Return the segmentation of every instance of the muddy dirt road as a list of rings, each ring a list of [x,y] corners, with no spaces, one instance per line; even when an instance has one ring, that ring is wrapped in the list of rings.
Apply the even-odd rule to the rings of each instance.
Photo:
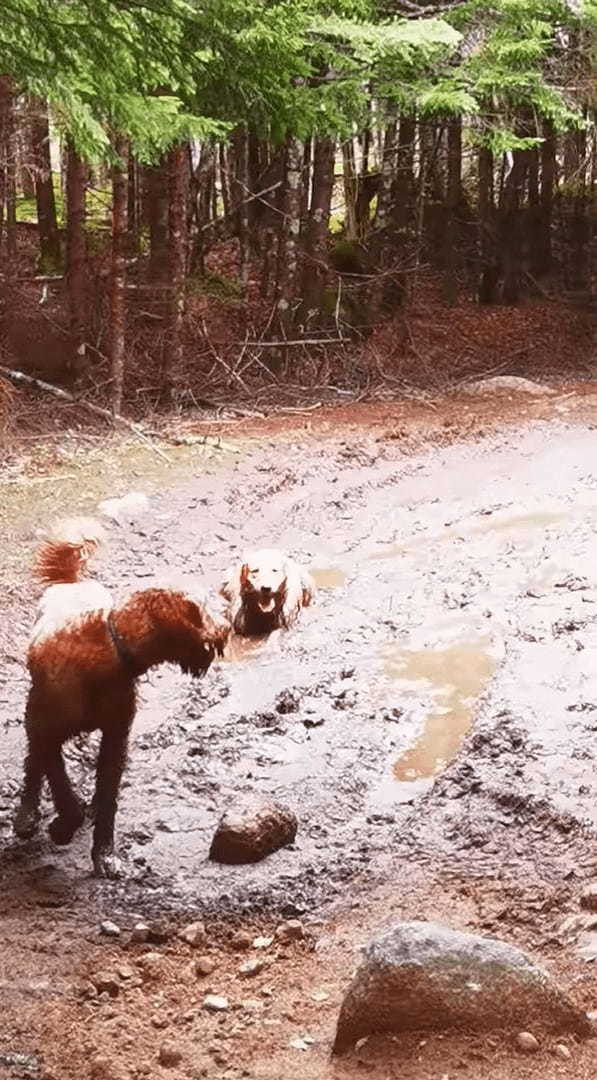
[[[145,680],[117,822],[118,844],[129,871],[125,883],[98,883],[89,878],[89,832],[58,853],[45,837],[24,847],[11,838],[10,819],[20,778],[23,743],[20,717],[26,684],[22,667],[10,662],[1,695],[5,763],[0,781],[1,904],[12,925],[23,905],[57,909],[74,921],[100,910],[129,925],[133,913],[261,920],[296,915],[309,918],[361,904],[394,881],[409,914],[452,910],[455,921],[512,937],[543,952],[563,944],[556,928],[597,866],[595,756],[597,721],[597,560],[597,432],[585,418],[554,416],[513,430],[406,455],[390,424],[373,432],[353,429],[324,439],[302,432],[280,439],[258,438],[151,500],[151,509],[131,525],[112,528],[108,547],[97,565],[98,576],[118,593],[146,585],[165,568],[197,575],[214,588],[245,546],[280,545],[311,568],[319,587],[318,604],[305,612],[297,628],[274,643],[238,647],[199,684],[166,668]],[[225,868],[206,860],[218,816],[243,792],[259,792],[288,804],[299,816],[299,832],[294,846],[253,867]],[[71,747],[68,766],[84,792],[90,792],[94,744]]]

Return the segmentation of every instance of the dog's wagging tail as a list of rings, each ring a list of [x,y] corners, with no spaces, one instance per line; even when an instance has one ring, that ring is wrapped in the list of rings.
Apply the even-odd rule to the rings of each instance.
[[[122,774],[126,763],[129,731],[136,711],[136,679],[150,668],[168,661],[194,676],[204,675],[215,658],[222,655],[230,632],[229,624],[210,609],[204,597],[197,594],[194,588],[150,588],[133,593],[117,607],[110,592],[96,580],[86,577],[89,560],[103,539],[101,525],[87,519],[72,519],[57,526],[38,551],[34,574],[47,585],[41,599],[27,654],[30,683],[25,716],[27,748],[20,805],[14,821],[15,834],[25,840],[37,831],[41,791],[44,779],[48,781],[56,813],[49,827],[50,835],[56,844],[68,844],[85,819],[85,808],[69,782],[62,753],[63,743],[81,733],[101,730],[101,741],[96,770],[92,858],[95,871],[100,876],[117,874],[119,865],[113,853],[115,816]]]

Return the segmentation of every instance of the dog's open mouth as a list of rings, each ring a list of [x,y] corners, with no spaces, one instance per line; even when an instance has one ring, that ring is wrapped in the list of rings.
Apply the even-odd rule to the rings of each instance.
[[[272,612],[275,608],[275,595],[260,595],[258,599],[258,603],[260,610],[264,613],[268,613]]]

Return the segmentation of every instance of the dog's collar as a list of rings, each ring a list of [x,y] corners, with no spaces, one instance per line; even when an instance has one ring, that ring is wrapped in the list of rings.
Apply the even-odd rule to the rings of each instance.
[[[108,632],[117,655],[123,668],[132,676],[138,676],[140,673],[136,660],[132,653],[117,630],[114,623],[111,611],[107,616],[106,621]]]

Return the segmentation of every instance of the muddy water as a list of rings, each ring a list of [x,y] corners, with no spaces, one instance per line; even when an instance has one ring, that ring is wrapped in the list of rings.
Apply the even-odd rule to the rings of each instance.
[[[473,721],[476,701],[489,682],[495,669],[495,660],[490,653],[490,637],[471,641],[459,641],[445,648],[408,651],[394,645],[387,647],[384,657],[384,673],[400,687],[407,683],[409,688],[401,693],[401,701],[407,701],[409,696],[415,700],[430,690],[436,703],[425,718],[423,731],[411,747],[401,755],[393,765],[393,773],[398,781],[405,782],[432,778],[454,758]]]
[[[341,587],[347,582],[347,573],[337,567],[317,567],[311,569],[310,573],[318,589],[336,589]]]
[[[590,465],[597,457],[597,433],[547,423],[505,440],[456,446],[405,460],[395,440],[375,441],[355,435],[350,444],[306,442],[284,462],[279,447],[265,445],[227,471],[191,478],[187,485],[155,497],[150,511],[132,528],[114,530],[97,574],[119,594],[148,583],[166,562],[216,588],[239,547],[281,545],[317,574],[321,597],[292,630],[262,641],[237,643],[200,683],[166,667],[143,681],[118,819],[119,844],[131,875],[124,887],[98,886],[88,880],[90,835],[84,831],[67,850],[54,850],[45,834],[28,848],[13,844],[10,829],[23,751],[21,718],[26,685],[21,667],[12,663],[1,693],[4,771],[0,783],[0,869],[5,890],[21,898],[24,878],[50,862],[59,866],[75,890],[135,908],[311,907],[320,900],[347,894],[347,881],[393,874],[415,849],[494,875],[494,859],[530,860],[562,876],[584,857],[573,824],[597,818],[594,768],[597,626],[597,476]],[[208,862],[209,845],[219,816],[245,794],[280,800],[296,810],[300,823],[296,844],[254,867],[224,868]],[[69,767],[84,793],[93,785],[92,759],[74,754]],[[558,833],[561,814],[574,823]]]

